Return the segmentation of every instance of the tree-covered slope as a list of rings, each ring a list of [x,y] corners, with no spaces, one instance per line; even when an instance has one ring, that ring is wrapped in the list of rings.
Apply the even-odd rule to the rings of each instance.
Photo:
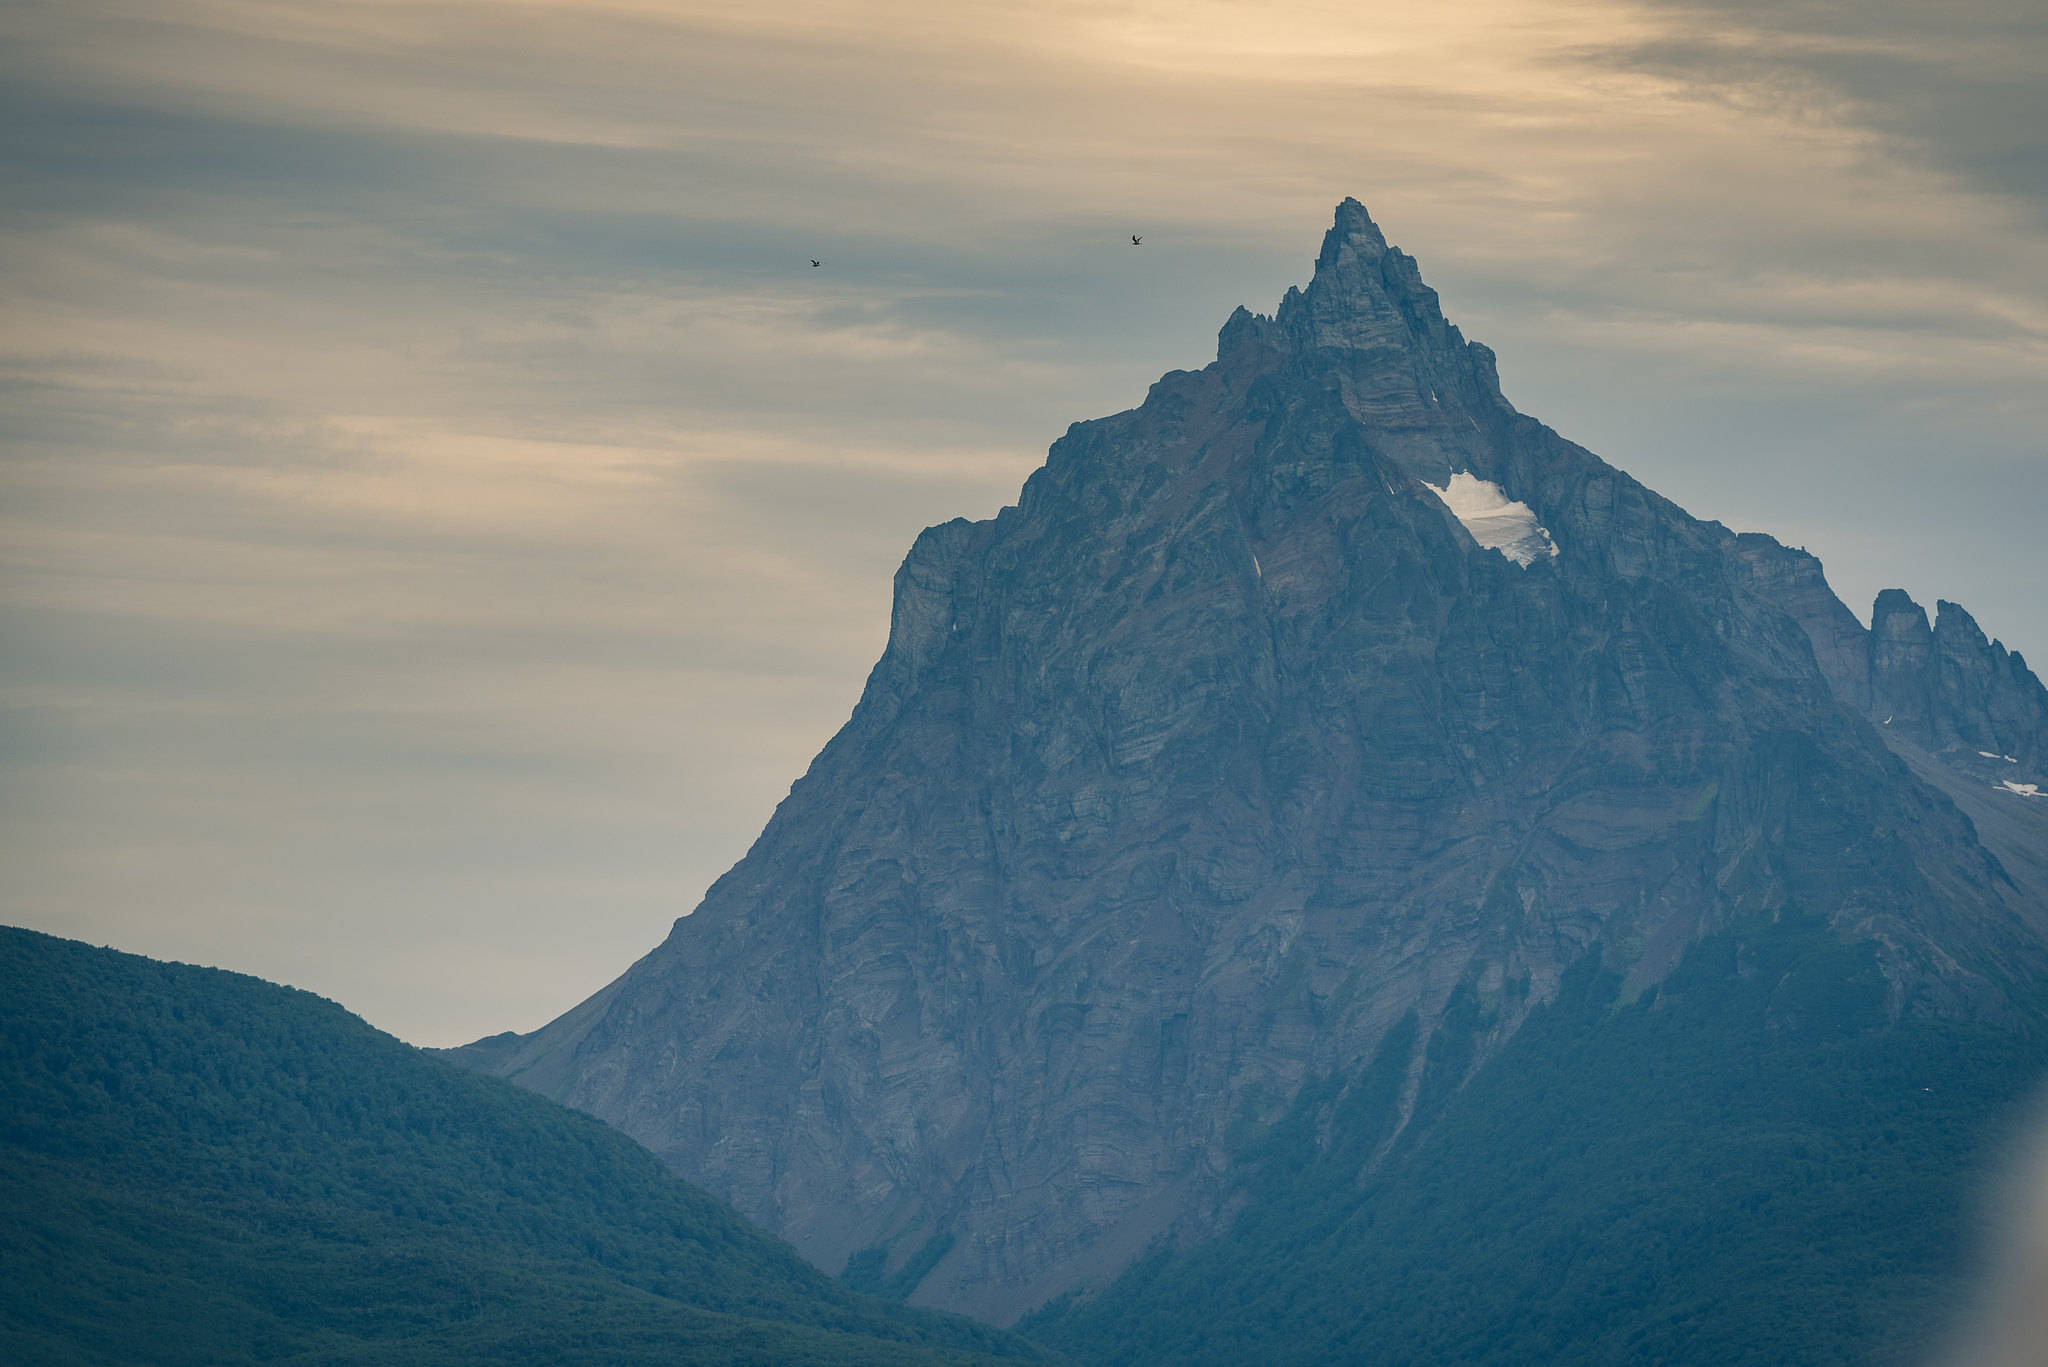
[[[1390,1031],[1376,1059],[1355,1077],[1328,1076],[1304,1089],[1282,1121],[1239,1136],[1247,1206],[1226,1235],[1185,1251],[1155,1250],[1093,1299],[1067,1298],[1019,1326],[1087,1363],[1200,1365],[1425,1364],[1717,1367],[1919,1363],[1954,1312],[1969,1269],[1981,1180],[2048,1060],[2040,1033],[1887,1015],[1884,979],[1870,945],[1843,942],[1820,921],[1786,914],[1703,939],[1660,986],[1624,1003],[1620,979],[1590,955],[1462,1091],[1451,1092],[1500,1003],[1466,985],[1418,1058],[1413,1024]],[[1420,1069],[1414,1116],[1389,1144],[1410,1069]]]
[[[873,1301],[828,1278],[601,1123],[511,1086],[425,1056],[323,999],[235,974],[149,960],[11,928],[0,933],[0,1361],[18,1364],[255,1363],[940,1364],[1037,1353],[1014,1338],[969,1322]]]

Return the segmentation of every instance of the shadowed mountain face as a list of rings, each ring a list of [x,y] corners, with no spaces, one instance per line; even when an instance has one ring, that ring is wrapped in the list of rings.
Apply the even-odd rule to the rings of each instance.
[[[2010,1028],[2030,1018],[2042,973],[2044,812],[2016,786],[2042,779],[2048,698],[2024,666],[1946,605],[1935,630],[1887,594],[1872,635],[1835,599],[1811,556],[1694,518],[1506,403],[1489,353],[1446,322],[1416,266],[1349,200],[1325,239],[1312,282],[1266,318],[1240,310],[1224,325],[1214,365],[1163,377],[1138,410],[1073,427],[999,517],[928,529],[897,574],[891,639],[856,708],[741,861],[655,950],[599,995],[535,1035],[479,1041],[458,1056],[609,1120],[829,1268],[926,1302],[1007,1320],[1070,1287],[1103,1283],[1164,1233],[1185,1244],[1223,1227],[1243,1200],[1242,1137],[1291,1113],[1311,1079],[1380,1071],[1396,1136],[1431,1096],[1480,1072],[1591,953],[1635,1001],[1705,936],[1793,912],[1870,951],[1885,1017]],[[1990,849],[1962,800],[2011,821]],[[1435,1049],[1448,1011],[1460,1021],[1458,1050]]]

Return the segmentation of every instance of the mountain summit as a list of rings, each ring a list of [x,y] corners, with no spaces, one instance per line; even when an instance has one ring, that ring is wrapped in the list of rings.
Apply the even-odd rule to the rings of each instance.
[[[1247,1155],[1293,1115],[1323,1151],[1351,1153],[1347,1191],[1383,1169],[1544,1012],[1584,1000],[1595,965],[1616,1009],[1655,997],[1694,949],[1779,927],[1818,926],[1802,950],[1848,986],[1758,998],[1767,1041],[1856,1001],[1855,1031],[1929,1021],[2026,1037],[2048,978],[2048,803],[2026,794],[2048,777],[2048,695],[2022,662],[1945,604],[1934,628],[1901,594],[1882,597],[1871,633],[1836,599],[1811,556],[1695,518],[1507,403],[1490,352],[1449,324],[1416,265],[1349,199],[1323,241],[1312,281],[1267,317],[1238,309],[1223,326],[1214,364],[1161,378],[1138,409],[1072,427],[998,517],[927,529],[897,572],[890,640],[857,705],[741,861],[663,943],[595,997],[533,1035],[483,1040],[458,1056],[606,1119],[849,1281],[1006,1321],[1065,1291],[1100,1289],[1148,1249],[1191,1248],[1229,1228],[1254,1195]],[[1344,1098],[1370,1095],[1382,1118],[1344,1142]]]

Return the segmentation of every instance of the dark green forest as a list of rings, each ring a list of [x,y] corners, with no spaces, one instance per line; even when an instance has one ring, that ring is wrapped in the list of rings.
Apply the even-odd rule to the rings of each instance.
[[[1418,1030],[1404,1021],[1357,1076],[1318,1078],[1276,1124],[1245,1126],[1236,1160],[1250,1203],[1224,1236],[1184,1251],[1158,1248],[1092,1300],[1057,1302],[1018,1327],[1090,1364],[1416,1365],[1740,1367],[1921,1363],[1957,1310],[1972,1271],[1986,1181],[2048,1062],[2037,1020],[2003,1029],[1886,1015],[1885,984],[1868,944],[1845,944],[1816,920],[1758,921],[1699,943],[1660,988],[1624,1003],[1620,978],[1590,956],[1462,1090],[1456,1090],[1493,1015],[1478,993],[1461,989],[1423,1053],[1416,1117],[1390,1144]]]
[[[0,930],[0,1360],[12,1364],[544,1364],[955,1364],[1047,1355],[994,1328],[869,1298],[826,1276],[598,1121],[420,1053],[321,998],[232,973],[158,962],[16,929]]]

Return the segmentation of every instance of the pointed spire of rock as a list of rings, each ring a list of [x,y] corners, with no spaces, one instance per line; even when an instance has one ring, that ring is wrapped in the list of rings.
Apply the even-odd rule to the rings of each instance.
[[[1277,313],[1277,321],[1307,345],[1352,350],[1403,350],[1442,357],[1467,351],[1463,336],[1444,319],[1436,292],[1423,281],[1417,260],[1391,245],[1359,201],[1349,197],[1337,207],[1333,224],[1326,234],[1306,291],[1289,290]]]
[[[1358,419],[1387,436],[1378,446],[1409,472],[1441,486],[1451,471],[1478,469],[1472,434],[1480,423],[1505,406],[1491,351],[1470,343],[1445,318],[1436,292],[1425,283],[1415,259],[1391,245],[1359,199],[1347,198],[1337,206],[1306,290],[1289,290],[1275,314],[1270,334],[1239,323],[1225,331],[1224,349],[1245,356],[1247,340],[1268,337],[1333,374],[1346,405]]]
[[[1338,264],[1348,248],[1352,254],[1362,259],[1376,261],[1390,249],[1381,230],[1360,201],[1353,197],[1346,197],[1337,207],[1333,224],[1326,234],[1316,264],[1317,274]]]

